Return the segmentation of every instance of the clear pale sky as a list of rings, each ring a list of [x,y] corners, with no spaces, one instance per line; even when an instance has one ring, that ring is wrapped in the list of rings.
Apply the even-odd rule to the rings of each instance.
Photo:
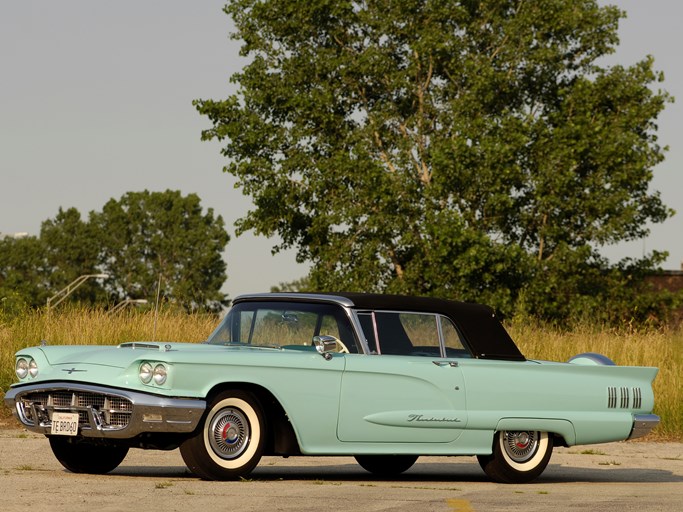
[[[227,79],[243,65],[238,56],[239,42],[229,41],[230,19],[221,11],[224,1],[138,0],[99,1],[91,0],[0,0],[0,233],[26,232],[37,236],[42,221],[56,216],[59,207],[76,207],[85,219],[91,210],[100,210],[109,198],[119,198],[128,191],[175,189],[199,195],[204,206],[223,216],[232,239],[227,248],[228,280],[224,288],[231,298],[246,292],[268,291],[271,286],[305,276],[308,266],[296,264],[293,251],[270,256],[274,241],[246,234],[236,239],[232,223],[251,207],[250,200],[233,187],[234,179],[221,171],[225,163],[218,142],[200,142],[200,131],[210,125],[191,105],[192,99],[223,99],[235,90]],[[603,254],[615,260],[656,250],[670,251],[665,269],[680,269],[683,258],[683,70],[680,53],[683,49],[683,2],[672,0],[613,0],[629,14],[620,27],[621,46],[609,62],[630,64],[651,53],[655,58],[655,67],[666,75],[662,87],[680,100],[668,106],[658,121],[660,143],[670,147],[666,160],[656,168],[652,188],[660,191],[666,204],[680,212],[665,223],[653,226],[648,239],[603,249]]]

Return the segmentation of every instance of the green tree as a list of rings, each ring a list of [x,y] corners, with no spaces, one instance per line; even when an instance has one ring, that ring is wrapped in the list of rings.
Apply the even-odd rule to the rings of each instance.
[[[283,240],[274,250],[296,246],[298,260],[312,262],[311,285],[315,288],[415,293],[485,301],[510,314],[521,297],[542,316],[553,315],[538,294],[553,298],[558,290],[543,284],[564,278],[573,297],[592,292],[579,284],[592,278],[602,294],[610,268],[599,255],[600,246],[644,237],[649,222],[658,223],[673,214],[649,188],[653,167],[664,158],[656,136],[656,118],[670,97],[655,88],[661,78],[649,57],[628,67],[600,65],[600,58],[614,51],[621,10],[589,0],[488,1],[404,0],[350,1],[232,0],[224,10],[235,22],[234,38],[244,40],[241,52],[250,62],[231,79],[240,89],[225,100],[197,100],[196,107],[214,124],[202,137],[225,141],[226,171],[237,177],[238,184],[256,205],[238,223],[238,233],[248,230]]]
[[[168,190],[164,192],[129,192],[119,200],[111,200],[105,204],[101,212],[91,212],[90,223],[96,238],[101,244],[99,268],[111,277],[103,284],[116,301],[128,298],[155,301],[159,279],[163,298],[190,310],[217,310],[226,299],[220,289],[226,278],[226,265],[221,254],[229,240],[222,217],[214,215],[211,208],[204,214],[197,194],[182,196],[179,191]]]
[[[44,221],[41,226],[40,239],[42,243],[46,261],[46,268],[45,279],[50,290],[54,293],[64,288],[82,275],[99,273],[98,260],[102,246],[91,226],[87,221],[82,220],[80,212],[75,208],[69,208],[65,210],[60,207],[55,218]],[[101,285],[97,281],[89,280],[75,290],[71,296],[71,300],[92,304],[99,302],[106,301],[107,297]]]
[[[5,237],[0,237],[0,313],[15,314],[20,312],[27,308],[44,306],[49,295],[44,246],[39,238],[30,236],[21,238]]]

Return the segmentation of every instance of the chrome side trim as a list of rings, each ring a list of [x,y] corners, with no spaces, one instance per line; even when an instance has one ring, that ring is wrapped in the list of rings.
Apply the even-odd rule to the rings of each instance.
[[[629,436],[627,439],[635,439],[646,435],[655,427],[659,424],[660,420],[659,416],[652,414],[644,414],[640,415],[634,415],[633,427]]]
[[[122,428],[105,426],[104,416],[109,412],[93,405],[77,408],[68,405],[57,407],[61,411],[83,412],[79,424],[79,435],[86,437],[115,438],[123,439],[130,438],[145,432],[186,433],[192,432],[197,426],[206,407],[206,401],[198,399],[172,398],[127,390],[69,382],[51,382],[10,388],[4,398],[5,403],[13,412],[16,418],[30,431],[47,435],[51,430],[51,416],[55,408],[51,403],[46,406],[25,403],[21,400],[27,395],[38,393],[73,392],[82,392],[107,396],[117,396],[127,400],[133,405],[130,418]],[[25,410],[28,406],[30,414]]]

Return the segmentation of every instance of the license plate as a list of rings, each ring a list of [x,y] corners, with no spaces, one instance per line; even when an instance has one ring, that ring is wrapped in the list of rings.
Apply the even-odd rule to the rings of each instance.
[[[53,435],[76,436],[78,432],[79,413],[70,413],[54,412],[52,416],[51,434]]]

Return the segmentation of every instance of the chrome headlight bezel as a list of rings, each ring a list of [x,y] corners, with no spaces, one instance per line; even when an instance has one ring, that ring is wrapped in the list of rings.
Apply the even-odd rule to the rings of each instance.
[[[163,387],[168,382],[168,365],[162,362],[148,361],[144,361],[140,363],[138,376],[141,382],[145,385]]]

